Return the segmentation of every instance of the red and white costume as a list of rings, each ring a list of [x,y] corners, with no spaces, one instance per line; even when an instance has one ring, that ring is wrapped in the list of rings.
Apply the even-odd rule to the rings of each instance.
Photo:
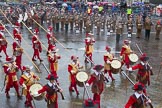
[[[19,34],[20,32],[20,25],[17,21],[15,24],[14,30],[13,28],[13,33],[15,39],[15,34]]]
[[[59,77],[57,76],[58,66],[58,60],[62,58],[61,57],[60,55],[56,53],[56,52],[59,50],[55,48],[57,47],[53,47],[51,51],[48,56],[48,60],[50,64],[50,71],[53,76],[54,74],[54,77]]]
[[[122,64],[124,64],[128,67],[126,68],[129,68],[130,62],[129,56],[132,52],[132,51],[129,44],[130,44],[130,41],[128,40],[124,40],[124,45],[123,45],[120,53],[120,57],[123,59]]]
[[[112,80],[112,81],[115,80],[112,75],[111,67],[111,63],[114,57],[114,55],[109,52],[111,52],[111,48],[109,46],[105,46],[107,47],[105,48],[107,52],[106,53],[105,55],[104,53],[104,70],[105,74],[108,73]]]
[[[86,86],[90,86],[88,85],[92,84],[91,90],[93,94],[93,101],[98,104],[98,108],[100,108],[100,96],[102,93],[104,89],[104,76],[101,72],[101,71],[104,67],[101,65],[97,65],[92,69],[97,70],[92,74],[91,75],[89,79],[86,84]]]
[[[93,49],[94,51],[93,45],[95,42],[94,38],[90,36],[93,36],[91,35],[93,34],[89,35],[89,37],[86,37],[85,40],[85,53],[86,59],[85,57],[85,62],[88,62],[88,57],[89,59],[90,60],[92,61],[92,57]]]
[[[79,95],[78,89],[77,88],[77,84],[76,75],[78,72],[79,66],[80,68],[79,64],[78,57],[74,56],[71,56],[72,63],[68,64],[68,66],[69,78],[70,82],[69,91],[72,92],[74,87],[75,90],[77,95]]]
[[[2,50],[5,54],[7,59],[8,55],[6,51],[7,47],[7,42],[5,38],[4,39],[4,35],[1,31],[0,34],[0,54]]]
[[[39,77],[34,74],[34,73],[30,71],[32,69],[28,66],[23,66],[23,76],[22,74],[19,80],[19,84],[23,87],[23,92],[22,90],[23,93],[26,97],[25,105],[31,107],[29,108],[33,108],[32,104],[32,100],[33,100],[29,92],[29,90],[32,84],[33,85],[35,82],[35,80],[39,80]]]
[[[23,49],[21,47],[18,41],[19,40],[15,41],[14,41],[12,45],[13,47],[13,54],[16,58],[15,63],[16,61],[16,64],[21,71],[22,69],[21,70],[22,57]]]
[[[5,80],[6,78],[6,87],[5,91],[7,99],[8,98],[10,98],[9,94],[10,88],[14,87],[16,91],[18,98],[21,97],[19,93],[19,89],[18,80],[16,72],[17,68],[16,64],[14,62],[13,58],[9,58],[9,57],[5,59],[8,61],[10,61],[10,63],[6,64],[3,65],[3,68],[6,75]]]
[[[42,47],[40,41],[39,42],[38,37],[39,36],[35,35],[32,37],[32,41],[34,53],[32,59],[34,62],[36,57],[41,61],[43,60],[40,58],[40,52],[42,52]]]

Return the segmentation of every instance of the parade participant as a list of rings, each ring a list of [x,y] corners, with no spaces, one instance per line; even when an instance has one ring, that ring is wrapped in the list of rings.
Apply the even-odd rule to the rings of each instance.
[[[60,89],[57,85],[55,81],[57,78],[58,77],[55,77],[51,74],[50,73],[46,79],[50,81],[45,85],[44,85],[42,89],[32,95],[37,95],[42,93],[45,92],[46,92],[46,98],[45,99],[47,103],[47,108],[58,108],[58,97],[57,92],[58,92],[62,93],[62,89]]]
[[[69,22],[69,16],[67,15],[65,15],[65,32],[67,33],[68,32]]]
[[[86,34],[90,33],[92,29],[91,22],[90,18],[88,18],[85,25],[86,29],[85,32],[86,30]]]
[[[83,15],[81,13],[79,16],[79,24],[80,32],[82,32],[83,26]]]
[[[128,6],[127,11],[127,19],[129,20],[131,13],[132,15],[132,10],[130,6]]]
[[[86,38],[85,39],[85,45],[86,43],[85,48],[85,54],[86,58],[85,59],[85,63],[88,63],[88,57],[91,62],[92,60],[93,46],[93,45],[95,42],[94,38],[92,36],[94,35],[90,33],[88,33]]]
[[[127,25],[128,37],[131,37],[132,36],[133,28],[132,18],[129,18],[128,23],[127,21]]]
[[[107,51],[105,55],[104,53],[104,72],[105,74],[108,73],[112,81],[114,81],[115,80],[112,75],[111,67],[111,63],[114,57],[113,53],[112,55],[111,52],[111,48],[108,46],[106,46],[105,50]]]
[[[1,24],[0,25],[0,30],[1,32],[5,31],[5,26]]]
[[[39,28],[35,28],[33,33],[38,36],[39,34]]]
[[[156,40],[160,40],[160,33],[162,28],[161,21],[160,19],[159,19],[156,24],[155,26],[156,34],[155,40],[156,38]]]
[[[124,63],[127,67],[128,69],[130,64],[129,56],[132,52],[131,48],[130,47],[130,43],[132,42],[128,40],[124,40],[124,45],[123,45],[120,53],[120,57],[122,60],[122,66]]]
[[[135,37],[140,38],[142,34],[142,25],[143,27],[142,22],[141,16],[138,16],[136,22],[137,35],[137,36]]]
[[[60,25],[59,27],[60,23],[59,25],[61,18],[59,14],[58,13],[57,11],[56,14],[56,21],[55,19],[56,23],[56,32],[58,32],[60,27]]]
[[[64,29],[65,21],[65,14],[61,13],[61,21],[60,19],[61,25],[61,31],[65,30]]]
[[[75,90],[78,97],[79,93],[79,92],[77,88],[76,74],[77,74],[80,68],[83,68],[79,66],[81,65],[80,64],[78,58],[79,57],[73,56],[71,56],[71,58],[72,62],[69,64],[68,65],[68,71],[70,75],[69,74],[70,81],[69,92],[72,92]],[[74,87],[74,90],[73,89]]]
[[[70,30],[72,31],[73,30],[74,22],[74,15],[72,14],[70,14],[69,23],[70,21]]]
[[[97,29],[97,35],[101,34],[100,33],[101,27],[102,22],[101,24],[100,17],[97,21],[97,25],[96,23]]]
[[[22,67],[23,73],[20,78],[19,80],[19,84],[24,88],[22,89],[23,95],[27,96],[26,97],[25,106],[32,108],[34,108],[32,105],[32,100],[33,100],[30,94],[29,89],[31,86],[32,85],[36,82],[34,81],[38,81],[39,79],[40,78],[33,73],[35,72],[31,72],[32,67],[31,67],[27,65]]]
[[[121,23],[117,23],[116,28],[116,43],[119,43],[122,31],[121,30],[122,26]]]
[[[88,85],[92,84],[91,90],[93,94],[93,100],[97,105],[98,103],[98,108],[100,108],[100,96],[102,93],[104,89],[104,76],[102,72],[102,69],[105,67],[101,65],[95,65],[93,69],[95,70],[95,72],[91,74],[90,78],[89,79],[86,84],[86,86],[90,86]]]
[[[49,26],[47,30],[48,31],[46,36],[48,40],[48,51],[50,51],[53,46],[56,46],[55,38],[53,33],[52,30],[53,30],[52,26]],[[48,53],[47,52],[47,54],[48,54]]]
[[[148,85],[149,87],[150,83],[150,76],[151,72],[149,71],[153,68],[149,66],[148,63],[149,57],[147,57],[145,53],[140,57],[141,62],[140,63],[133,66],[128,69],[130,71],[138,69],[137,78],[136,76],[136,81],[140,82],[142,84],[146,87]],[[147,89],[144,89],[144,92],[147,96],[146,90]]]
[[[143,87],[140,83],[136,83],[133,88],[133,91],[134,89],[135,93],[129,97],[129,99],[125,105],[125,107],[123,108],[131,108],[129,107],[134,108],[145,108],[146,106],[146,104],[151,103],[151,100],[150,99],[148,100],[147,101],[143,94]]]
[[[6,98],[10,98],[9,92],[10,90],[10,88],[14,87],[16,91],[18,99],[19,99],[23,98],[20,96],[19,90],[18,79],[16,73],[18,67],[17,66],[15,62],[15,58],[11,57],[9,57],[5,59],[7,60],[5,61],[8,61],[8,63],[5,63],[3,66],[4,71],[6,75],[5,77],[6,83],[6,87],[5,91],[6,95]]]
[[[54,77],[58,77],[57,73],[58,69],[58,60],[61,59],[61,56],[57,53],[59,49],[57,49],[54,45],[49,52],[48,56],[48,60],[50,64],[50,71],[51,73]]]
[[[0,34],[0,53],[3,51],[5,54],[7,59],[8,55],[6,50],[7,48],[7,42],[6,38],[5,38],[3,33],[1,31]],[[1,58],[1,54],[0,56]]]
[[[15,38],[15,34],[19,34],[20,32],[20,23],[16,22],[13,30],[13,35]]]
[[[40,58],[40,54],[42,51],[42,49],[40,41],[39,42],[38,37],[39,36],[35,35],[32,37],[32,41],[34,53],[32,59],[33,61],[37,61],[35,59],[36,56],[40,61],[40,62],[44,61]]]
[[[18,70],[19,68],[22,72],[21,64],[22,60],[23,48],[21,48],[21,46],[19,42],[19,39],[16,38],[16,42],[15,40],[12,45],[13,47],[13,56],[17,57],[16,58],[15,63],[16,61],[16,65],[18,66]]]
[[[150,18],[148,17],[147,16],[145,23],[144,21],[145,34],[145,40],[149,40],[150,36],[150,34],[152,23]]]

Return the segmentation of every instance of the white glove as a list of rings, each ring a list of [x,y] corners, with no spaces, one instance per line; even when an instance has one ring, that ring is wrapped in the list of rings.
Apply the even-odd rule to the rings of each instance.
[[[149,98],[146,103],[146,104],[151,103],[151,100]]]
[[[111,63],[108,59],[107,62],[107,64],[110,64]]]
[[[27,87],[23,82],[22,87],[25,89],[27,89]]]
[[[126,70],[131,71],[132,71],[132,68],[129,68]]]
[[[88,82],[87,84],[86,82],[86,86],[89,86]]]
[[[38,94],[37,90],[36,92],[31,93],[31,95],[35,96],[39,95]]]
[[[71,73],[74,74],[76,72],[73,70],[71,70]]]
[[[33,42],[35,43],[39,42],[37,41],[37,40]]]
[[[124,56],[120,56],[121,60],[123,57]]]

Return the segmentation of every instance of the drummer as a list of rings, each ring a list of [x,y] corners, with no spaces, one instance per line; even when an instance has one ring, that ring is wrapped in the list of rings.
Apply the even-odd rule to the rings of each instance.
[[[124,45],[123,45],[120,53],[120,57],[122,60],[122,66],[124,63],[127,67],[128,68],[129,68],[130,62],[129,55],[133,52],[130,47],[130,45],[131,41],[127,40],[124,40]]]
[[[23,95],[27,96],[26,97],[25,106],[27,107],[34,108],[32,105],[32,98],[29,92],[30,86],[34,84],[36,79],[38,81],[40,78],[33,73],[35,72],[31,72],[32,67],[31,67],[27,65],[22,67],[23,72],[23,76],[22,74],[19,81],[20,85],[24,88],[22,89]]]
[[[90,86],[88,85],[92,84],[91,90],[93,94],[93,100],[97,105],[98,103],[98,108],[100,108],[100,98],[101,100],[100,96],[102,93],[104,89],[104,73],[103,75],[102,71],[104,67],[105,66],[99,65],[95,65],[93,69],[95,70],[95,72],[91,74],[90,78],[89,79],[86,84],[86,86]]]
[[[148,64],[149,57],[144,53],[145,54],[142,54],[140,58],[141,62],[129,68],[128,71],[130,71],[138,69],[137,78],[136,76],[136,81],[140,82],[145,89],[142,91],[146,94],[144,95],[147,95],[146,90],[146,86],[148,85],[149,87],[150,83],[150,78],[152,67],[151,68]]]
[[[112,81],[114,81],[115,80],[112,75],[111,64],[112,61],[114,57],[114,55],[109,52],[111,52],[111,48],[107,45],[105,49],[107,51],[104,55],[104,72],[105,74],[108,73]]]
[[[34,92],[32,95],[34,96],[40,94],[44,92],[46,92],[46,99],[45,99],[47,103],[47,108],[58,108],[58,99],[57,92],[62,92],[62,89],[58,87],[55,80],[57,80],[58,77],[55,77],[51,74],[50,73],[46,79],[50,81],[45,85],[44,85],[42,89],[41,88],[38,92]]]
[[[73,56],[71,56],[71,58],[72,62],[68,65],[68,71],[70,75],[69,76],[70,81],[69,92],[74,92],[73,87],[75,90],[78,97],[79,93],[79,92],[77,88],[76,77],[77,72],[78,73],[80,67],[81,69],[80,64],[78,58],[79,57]]]

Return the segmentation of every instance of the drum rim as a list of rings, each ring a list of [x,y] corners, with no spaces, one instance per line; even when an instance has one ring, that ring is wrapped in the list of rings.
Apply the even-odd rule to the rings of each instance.
[[[82,71],[83,72],[78,72],[76,75],[76,79],[80,82],[85,82],[88,78],[88,74],[87,73]],[[84,74],[87,78],[84,77],[84,81],[82,80],[78,80],[80,79],[79,75],[83,75]],[[86,80],[85,81],[85,79],[86,79]]]
[[[132,54],[130,54],[129,57],[130,61],[133,62],[137,62],[139,59],[138,55],[134,53]],[[133,59],[130,57],[135,56],[137,58],[135,59],[131,60]]]
[[[121,62],[117,59],[116,60],[115,58],[111,63],[111,67],[115,69],[119,69],[121,66]],[[114,65],[113,66],[114,62],[113,61],[118,61],[119,64],[120,62],[120,65],[116,68],[113,67]]]

